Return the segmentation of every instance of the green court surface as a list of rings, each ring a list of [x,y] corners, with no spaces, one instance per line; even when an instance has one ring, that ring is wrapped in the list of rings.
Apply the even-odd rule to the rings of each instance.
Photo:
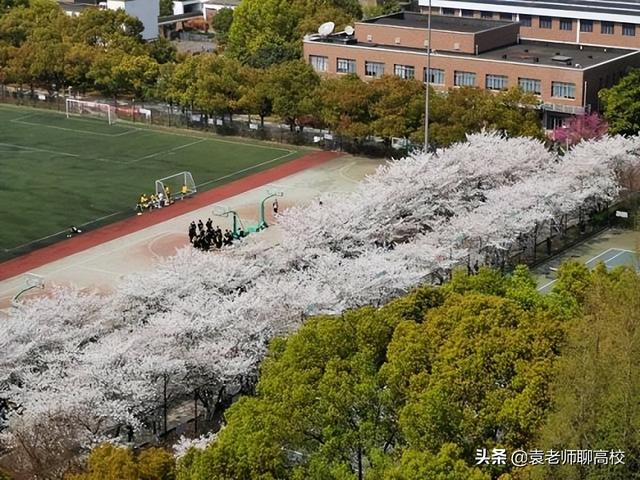
[[[300,157],[305,151],[232,138],[226,139],[185,131],[167,131],[121,122],[111,125],[105,120],[83,117],[66,118],[63,113],[0,105],[0,259],[10,257],[27,250],[32,246],[58,237],[72,225],[91,228],[132,214],[140,194],[154,192],[155,180],[184,171],[191,171],[199,192]]]
[[[636,269],[640,271],[640,265],[638,261],[638,254],[634,251],[617,248],[610,248],[586,261],[585,264],[590,270],[594,268],[599,264],[603,262],[607,269],[612,269],[619,266],[628,266]],[[550,292],[557,281],[556,279],[543,284],[538,290],[544,293]],[[553,267],[549,269],[554,272],[557,270]]]

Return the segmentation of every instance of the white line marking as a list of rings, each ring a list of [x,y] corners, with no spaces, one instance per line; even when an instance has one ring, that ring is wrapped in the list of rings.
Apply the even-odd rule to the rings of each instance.
[[[627,253],[627,251],[618,249],[615,250],[621,250],[617,254],[607,260],[606,259],[605,265],[606,265],[611,261],[618,257],[619,256]]]
[[[0,146],[4,146],[8,147],[19,148],[25,150],[36,152],[50,153],[53,154],[74,157],[79,157],[79,155],[70,153],[51,150],[35,148],[35,147],[22,146],[22,145],[6,143],[0,143]]]
[[[17,249],[36,243],[43,240],[57,236],[69,231],[69,229],[65,229],[56,233],[51,234],[47,236],[22,244],[18,246],[7,249],[2,249],[6,252],[10,252]],[[79,227],[84,227],[91,224],[122,213],[122,211],[120,211],[94,219],[79,225]]]
[[[70,128],[51,125],[44,123],[39,123],[29,122],[18,119],[11,119],[10,121],[14,123],[21,124],[38,127],[50,128],[77,133],[93,135],[107,137],[117,137],[125,135],[137,130],[129,129],[123,132],[116,134],[112,133],[108,133],[94,132],[85,130],[81,130]],[[89,121],[84,123],[90,123]]]
[[[548,287],[557,282],[557,279],[556,279],[538,288],[538,291],[543,291]]]
[[[605,255],[613,250],[618,250],[614,248],[610,248],[589,260],[584,263],[587,265],[588,265],[595,260]]]

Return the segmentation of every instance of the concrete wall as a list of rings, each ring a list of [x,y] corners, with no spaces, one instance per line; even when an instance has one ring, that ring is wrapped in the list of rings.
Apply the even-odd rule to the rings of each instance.
[[[138,18],[144,24],[144,30],[142,35],[145,40],[150,40],[158,38],[159,32],[158,22],[159,10],[159,0],[107,0],[107,8],[114,10],[121,9],[130,15]]]
[[[433,50],[455,51],[472,54],[476,53],[476,44],[480,52],[515,43],[518,35],[518,24],[512,24],[503,26],[497,25],[496,28],[477,33],[472,33],[432,30],[431,42]],[[424,49],[427,38],[427,30],[423,28],[417,28],[367,23],[355,23],[356,35],[360,42],[384,45]]]

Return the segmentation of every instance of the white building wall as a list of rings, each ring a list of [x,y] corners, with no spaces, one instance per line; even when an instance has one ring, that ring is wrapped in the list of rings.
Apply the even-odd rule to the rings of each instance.
[[[159,7],[159,0],[107,0],[107,8],[113,10],[122,9],[128,14],[137,18],[143,23],[144,27],[142,35],[145,40],[150,40],[158,38],[159,31],[158,22],[158,17],[160,12]]]

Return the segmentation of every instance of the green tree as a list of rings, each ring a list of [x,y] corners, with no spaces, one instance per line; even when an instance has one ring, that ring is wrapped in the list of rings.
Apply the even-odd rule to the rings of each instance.
[[[458,278],[456,288],[422,287],[380,309],[363,308],[332,317],[315,317],[289,338],[274,340],[262,368],[255,396],[243,398],[227,411],[228,425],[207,450],[190,452],[179,464],[179,480],[260,478],[265,479],[351,479],[355,478],[485,480],[499,471],[490,466],[475,468],[473,461],[476,448],[500,446],[510,448],[531,446],[549,408],[549,385],[552,365],[562,341],[562,324],[537,292],[528,270],[520,268],[511,278],[483,271],[476,283]],[[491,277],[500,281],[499,295],[487,293]]]
[[[235,11],[228,38],[228,52],[242,62],[257,67],[266,68],[273,64],[300,58],[302,51],[302,38],[304,34],[316,31],[319,25],[318,21],[330,20],[347,23],[361,16],[361,10],[357,0],[243,0]]]
[[[265,117],[270,116],[273,110],[273,103],[271,93],[271,83],[268,71],[252,68],[246,68],[246,83],[241,87],[242,95],[239,101],[239,107],[250,114],[255,114],[259,116],[261,125],[263,128]]]
[[[115,446],[111,444],[104,444],[92,450],[87,461],[86,472],[68,475],[66,480],[173,480],[175,476],[175,461],[170,452],[160,448],[145,449],[137,456],[128,448]]]
[[[215,33],[215,37],[219,45],[226,45],[231,27],[233,22],[234,14],[234,10],[230,8],[221,8],[212,19],[212,28]]]
[[[169,16],[173,15],[173,0],[160,0],[160,16]]]
[[[222,115],[229,114],[230,121],[235,113],[239,108],[244,86],[246,82],[246,69],[236,60],[230,57],[211,54],[201,56],[197,72],[197,83],[194,106],[211,115]]]
[[[383,1],[378,1],[376,5],[367,6],[363,8],[363,18],[371,18],[398,12],[402,11],[402,8],[398,0],[381,0]]]
[[[451,89],[445,94],[438,94],[431,97],[430,128],[430,140],[438,146],[447,146],[454,142],[463,141],[468,133],[477,132],[483,129],[500,130],[511,136],[525,135],[543,138],[543,133],[537,108],[538,100],[530,94],[525,94],[518,89],[513,89],[495,94],[489,91],[471,87],[465,87],[457,89]]]
[[[314,93],[320,82],[319,78],[313,68],[300,59],[274,66],[269,73],[270,89],[273,107],[273,113],[281,118],[293,132],[297,127],[300,131],[309,121],[315,112],[314,99]]]
[[[339,135],[357,138],[365,137],[371,134],[371,106],[373,99],[373,92],[370,84],[363,81],[356,75],[348,75],[335,78],[330,78],[322,81],[318,90],[317,96],[320,100],[320,118],[331,130]]]
[[[396,76],[386,75],[373,81],[371,85],[373,93],[373,101],[371,108],[373,118],[372,127],[374,134],[390,141],[391,137],[408,138],[413,136],[423,128],[424,123],[424,88],[421,82],[413,79],[406,80]]]
[[[568,342],[554,371],[552,395],[554,410],[541,434],[541,446],[547,449],[620,450],[625,454],[625,465],[567,465],[536,470],[534,478],[557,479],[618,480],[640,478],[640,405],[637,400],[640,395],[640,276],[630,269],[622,268],[609,274],[602,265],[587,276],[586,287],[583,278],[573,282],[577,298],[582,298],[583,314],[569,324]]]
[[[604,105],[604,116],[609,126],[610,133],[615,134],[636,135],[640,129],[640,69],[634,69],[626,75],[614,86],[608,89],[604,89],[599,92],[599,97]]]

